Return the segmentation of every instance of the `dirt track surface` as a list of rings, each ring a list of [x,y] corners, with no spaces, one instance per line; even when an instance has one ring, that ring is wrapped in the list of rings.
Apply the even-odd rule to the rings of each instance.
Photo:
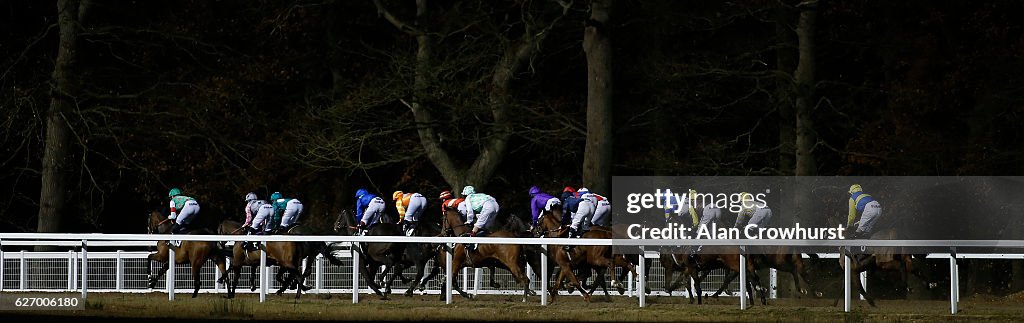
[[[710,299],[706,305],[688,305],[688,299],[679,297],[648,297],[648,308],[638,308],[636,298],[595,296],[591,303],[586,303],[578,296],[561,296],[549,306],[541,306],[536,295],[523,304],[520,296],[483,296],[470,300],[457,297],[452,305],[446,305],[435,295],[406,297],[394,295],[391,300],[380,300],[375,296],[363,294],[359,304],[351,304],[351,294],[323,295],[308,294],[296,302],[292,295],[282,296],[269,295],[267,303],[259,304],[257,295],[241,295],[235,300],[226,300],[219,295],[202,294],[196,299],[189,298],[187,294],[178,294],[176,301],[168,301],[163,293],[135,294],[91,293],[83,311],[27,312],[0,311],[0,317],[34,320],[73,321],[83,319],[110,321],[156,322],[164,319],[182,322],[197,320],[242,320],[409,321],[606,321],[658,322],[691,321],[707,322],[846,321],[917,322],[962,321],[1017,322],[1024,321],[1024,301],[1019,297],[982,297],[962,298],[958,315],[949,315],[949,302],[937,301],[880,301],[876,309],[861,301],[856,301],[853,313],[843,313],[841,304],[833,306],[834,300],[819,299],[809,300],[787,299],[769,300],[769,306],[756,305],[745,311],[738,309],[738,298]]]

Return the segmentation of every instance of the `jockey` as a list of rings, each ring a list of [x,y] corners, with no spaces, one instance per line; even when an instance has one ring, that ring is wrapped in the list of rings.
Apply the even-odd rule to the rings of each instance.
[[[744,228],[748,225],[756,225],[760,228],[766,228],[772,218],[772,210],[766,205],[762,206],[758,206],[753,197],[750,193],[742,192],[744,193],[740,193],[741,209],[737,214],[737,218],[733,228]]]
[[[596,206],[595,211],[592,217],[588,219],[587,223],[583,223],[587,228],[592,225],[603,226],[610,226],[611,218],[610,216],[611,212],[610,201],[605,197],[595,193],[591,193],[586,187],[579,189],[578,194],[581,199],[588,199]]]
[[[246,206],[244,210],[246,218],[242,228],[246,233],[246,235],[262,235],[264,230],[261,230],[273,213],[273,209],[272,205],[263,200],[259,200],[254,192],[250,192],[245,196]],[[255,243],[247,242],[245,244],[246,249],[252,250],[256,249]]]
[[[185,232],[195,216],[199,214],[200,208],[199,204],[194,198],[182,195],[180,188],[171,188],[168,195],[170,199],[169,208],[170,206],[170,214],[168,219],[175,221],[171,231],[172,234]]]
[[[873,232],[874,226],[878,219],[881,215],[882,209],[879,202],[870,195],[863,192],[860,184],[853,184],[849,190],[850,198],[848,202],[849,207],[848,224],[848,228],[857,224],[857,228],[855,232],[852,236],[854,238],[869,238]],[[860,221],[854,222],[857,216],[857,213],[861,213]]]
[[[564,225],[569,224],[573,215],[577,210],[580,200],[578,196],[575,189],[570,186],[566,186],[563,190],[562,197],[561,195],[563,209],[563,213],[562,224]]]
[[[547,193],[542,192],[538,186],[532,186],[528,191],[532,198],[530,203],[531,207],[532,222],[531,223],[531,229],[537,225],[539,217],[543,211],[551,211],[553,207],[561,205],[561,201]]]
[[[441,201],[441,208],[442,214],[448,210],[454,210],[458,211],[461,204],[465,199],[461,198],[455,199],[450,191],[446,190],[441,193],[439,197]]]
[[[290,198],[284,198],[280,192],[274,192],[270,197],[269,203],[273,206],[273,215],[265,227],[263,231],[268,232],[275,229],[279,229],[287,230],[297,222],[303,211],[303,205],[298,199]]]
[[[683,217],[684,215],[689,215],[691,224],[695,226],[699,221],[696,211],[691,203],[688,197],[693,195],[688,195],[687,198],[680,199],[675,195],[669,195],[667,194],[663,196],[665,219],[666,223],[673,222],[677,222],[681,224],[685,224],[685,219],[676,219],[679,217]],[[695,194],[695,191],[690,190],[690,194]],[[683,223],[678,221],[683,220]]]
[[[474,186],[467,186],[463,188],[462,194],[465,198],[464,202],[459,205],[460,210],[467,216],[467,220],[464,224],[473,225],[471,236],[486,236],[488,232],[488,228],[496,217],[500,209],[496,200],[489,195],[481,193],[476,193]]]
[[[247,234],[260,235],[263,230],[261,230],[266,223],[266,220],[273,214],[273,207],[264,200],[259,200],[254,192],[250,192],[245,196],[246,206],[244,210],[245,218],[246,219],[242,227]]]
[[[574,201],[575,203],[569,229],[569,238],[576,238],[580,237],[587,227],[587,224],[591,222],[597,210],[596,196],[592,195],[588,195],[587,197],[573,198],[568,199],[569,202],[566,202],[567,208],[572,208]],[[586,194],[590,192],[582,187],[578,193],[582,193]]]
[[[427,203],[427,199],[419,193],[404,193],[401,191],[394,191],[393,197],[399,216],[398,224],[403,224],[403,230],[407,236],[412,236],[417,225],[419,218],[425,210]]]
[[[385,203],[383,199],[369,192],[365,188],[361,188],[356,191],[356,211],[355,220],[357,221],[358,235],[364,235],[370,228],[376,224],[383,213],[385,209]]]

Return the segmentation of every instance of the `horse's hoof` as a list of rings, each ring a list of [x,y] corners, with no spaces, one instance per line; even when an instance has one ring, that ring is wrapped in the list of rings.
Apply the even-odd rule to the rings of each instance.
[[[814,295],[819,298],[823,297],[823,293],[819,291],[817,293],[816,291]]]

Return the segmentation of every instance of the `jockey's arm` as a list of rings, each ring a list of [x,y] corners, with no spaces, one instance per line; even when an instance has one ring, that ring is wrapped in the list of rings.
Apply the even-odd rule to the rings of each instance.
[[[358,221],[362,219],[363,212],[367,206],[368,205],[364,205],[363,200],[362,198],[358,198],[356,203],[355,218]]]
[[[849,208],[848,219],[847,228],[852,227],[855,219],[856,219],[856,201],[851,197],[848,201]]]
[[[170,209],[169,219],[173,219],[176,218],[177,212],[176,205],[173,199],[174,198],[172,198],[169,205]]]

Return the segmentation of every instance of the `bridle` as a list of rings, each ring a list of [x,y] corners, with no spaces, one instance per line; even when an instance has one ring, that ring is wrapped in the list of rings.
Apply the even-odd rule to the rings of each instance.
[[[538,227],[535,228],[535,235],[538,237],[544,237],[548,234],[553,232],[557,232],[556,236],[567,230],[567,227],[559,225],[557,228],[552,229],[548,229],[538,230],[538,229],[543,227],[544,221],[549,214],[547,211],[541,213],[540,217],[538,217]]]

